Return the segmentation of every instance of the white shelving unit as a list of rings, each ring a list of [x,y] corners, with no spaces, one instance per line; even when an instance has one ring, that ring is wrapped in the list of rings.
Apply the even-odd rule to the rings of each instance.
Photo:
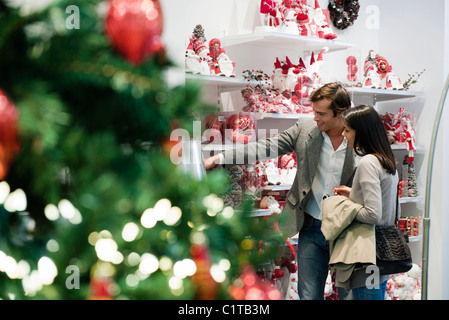
[[[341,41],[316,38],[295,35],[276,32],[256,32],[256,33],[223,37],[222,42],[224,47],[229,48],[235,46],[256,46],[266,48],[274,47],[280,50],[278,51],[288,50],[292,50],[292,49],[303,52],[320,50],[324,47],[329,47],[329,52],[343,50],[352,47],[357,47],[357,45],[350,43]]]
[[[371,100],[375,102],[379,102],[388,101],[407,98],[412,98],[417,96],[417,93],[408,91],[398,90],[376,89],[371,88],[349,87],[348,90],[353,96],[362,99],[366,99]]]

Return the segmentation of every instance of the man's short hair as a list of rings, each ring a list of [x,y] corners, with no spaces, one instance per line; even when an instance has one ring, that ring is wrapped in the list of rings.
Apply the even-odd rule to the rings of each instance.
[[[324,99],[332,101],[330,107],[333,112],[335,117],[339,113],[343,112],[351,108],[351,99],[349,94],[347,90],[343,87],[341,83],[337,82],[331,82],[333,83],[328,83],[317,89],[312,92],[309,98],[311,102],[316,102]]]

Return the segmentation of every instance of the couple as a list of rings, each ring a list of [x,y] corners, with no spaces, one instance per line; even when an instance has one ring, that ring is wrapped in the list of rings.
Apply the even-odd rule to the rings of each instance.
[[[266,160],[259,155],[265,155],[267,150],[277,147],[278,155],[295,152],[298,166],[296,176],[279,220],[279,228],[285,236],[290,237],[299,232],[297,257],[298,261],[298,291],[301,300],[322,300],[329,266],[329,242],[325,238],[321,230],[322,211],[321,206],[324,199],[332,195],[343,195],[362,205],[355,218],[359,222],[375,225],[385,225],[394,224],[398,179],[395,160],[381,118],[373,108],[363,105],[351,109],[351,99],[346,89],[339,83],[328,83],[313,92],[310,98],[315,115],[313,120],[302,118],[293,126],[275,137],[248,144],[205,159],[205,167],[209,169],[220,163],[229,163],[229,159],[236,159],[237,152],[245,152],[245,160],[248,154],[257,155],[257,160]],[[353,300],[384,300],[388,276],[381,276],[378,285],[367,287],[360,277],[350,283]],[[345,299],[350,291],[338,287],[340,299]],[[361,156],[354,175],[356,164],[356,155]]]

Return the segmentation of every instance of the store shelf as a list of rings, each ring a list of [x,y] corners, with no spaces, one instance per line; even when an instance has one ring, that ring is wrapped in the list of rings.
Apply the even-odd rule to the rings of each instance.
[[[262,217],[271,216],[273,213],[268,209],[254,209],[252,213],[251,212],[250,217]]]
[[[224,151],[233,149],[237,144],[230,143],[228,144],[218,144],[214,143],[204,144],[203,142],[202,146],[202,150],[205,151]]]
[[[270,191],[277,191],[290,190],[292,186],[293,185],[268,185],[264,187],[263,186],[263,190]]]
[[[224,47],[227,48],[238,45],[243,46],[247,45],[252,46],[256,46],[264,48],[277,48],[281,51],[287,50],[304,51],[317,51],[321,50],[325,47],[329,47],[329,52],[343,50],[349,48],[356,47],[356,44],[335,40],[331,40],[295,35],[277,32],[254,32],[256,33],[223,37],[225,38],[222,41]]]
[[[312,118],[314,117],[314,113],[307,113],[309,114],[301,113],[300,114],[294,113],[263,113],[259,112],[254,114],[256,120],[269,119],[293,119],[308,118]]]
[[[240,90],[244,89],[248,84],[255,85],[259,84],[255,81],[248,81],[242,77],[229,77],[210,75],[204,75],[198,74],[186,73],[185,77],[187,81],[197,81],[201,82],[206,89],[212,88],[216,89],[220,92],[228,92]],[[271,81],[266,86],[271,88]]]
[[[416,97],[417,93],[408,91],[398,90],[376,89],[367,88],[351,87],[347,87],[348,91],[353,94],[355,98],[369,99],[375,102],[378,102],[394,100],[407,98],[411,98]]]
[[[422,241],[422,235],[417,235],[419,236],[410,236],[409,239],[409,243],[417,242]]]
[[[417,196],[419,197],[403,197],[399,198],[399,202],[402,204],[407,203],[420,203],[424,200],[422,196]]]
[[[405,144],[392,144],[391,147],[392,150],[395,151],[407,150],[407,148]],[[425,146],[421,145],[415,145],[415,153],[420,154],[424,154],[425,152]]]

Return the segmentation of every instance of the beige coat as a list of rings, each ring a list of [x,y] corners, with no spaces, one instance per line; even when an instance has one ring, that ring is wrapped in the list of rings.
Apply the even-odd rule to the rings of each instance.
[[[359,267],[363,268],[370,264],[376,264],[376,255],[375,226],[370,224],[361,223],[354,220],[362,205],[354,202],[348,198],[343,196],[333,196],[324,200],[322,206],[322,223],[321,230],[326,239],[329,240],[330,256],[329,264],[336,272],[336,286],[340,287],[349,288],[351,276]]]

